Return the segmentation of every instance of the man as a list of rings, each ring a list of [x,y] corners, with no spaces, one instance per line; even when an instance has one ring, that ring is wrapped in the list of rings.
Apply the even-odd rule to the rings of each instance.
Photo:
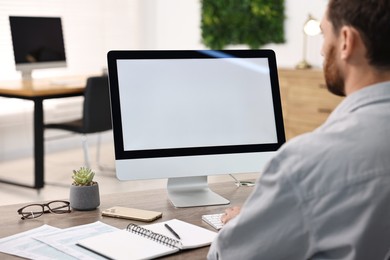
[[[271,260],[286,259],[290,260],[323,259],[384,260],[390,248],[390,0],[330,0],[326,13],[321,23],[324,39],[322,54],[324,58],[324,73],[328,88],[332,93],[346,97],[323,125],[311,133],[302,135],[285,144],[266,167],[253,192],[241,209],[233,208],[226,211],[227,215],[223,219],[226,223],[213,243],[208,254],[208,259],[257,259]]]

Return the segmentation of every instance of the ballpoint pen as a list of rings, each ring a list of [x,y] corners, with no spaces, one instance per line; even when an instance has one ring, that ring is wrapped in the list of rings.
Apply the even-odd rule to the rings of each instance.
[[[179,235],[167,224],[164,224],[164,225],[177,239],[181,239]]]

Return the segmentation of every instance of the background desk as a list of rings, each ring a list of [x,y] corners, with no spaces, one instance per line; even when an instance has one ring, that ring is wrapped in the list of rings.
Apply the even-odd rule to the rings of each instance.
[[[210,214],[222,212],[227,208],[236,205],[242,205],[253,189],[250,187],[236,187],[233,181],[229,182],[210,184],[210,186],[213,190],[231,201],[230,205],[213,206],[189,208],[176,208],[168,201],[166,190],[160,189],[141,192],[134,192],[106,195],[101,196],[101,204],[99,208],[93,211],[74,211],[68,214],[61,215],[51,214],[45,214],[37,219],[27,220],[21,220],[16,211],[26,204],[4,206],[0,207],[0,215],[2,220],[0,226],[0,236],[1,238],[38,227],[46,224],[60,228],[64,228],[101,221],[107,224],[123,229],[129,224],[130,220],[119,219],[101,216],[102,210],[114,206],[120,206],[159,211],[163,212],[163,217],[154,222],[159,222],[169,220],[174,218],[213,230],[210,226],[201,220],[202,214]],[[198,249],[186,250],[167,257],[169,259],[205,259],[208,251],[210,247],[204,247]],[[16,257],[0,253],[0,259],[16,259]],[[130,221],[138,224],[146,224],[144,222]]]
[[[0,82],[0,96],[5,97],[16,98],[34,101],[34,115],[33,119],[34,125],[34,183],[31,185],[0,179],[0,182],[33,188],[39,189],[44,187],[44,127],[43,102],[45,99],[49,99],[69,97],[79,96],[83,95],[86,81],[85,77],[82,78],[78,77],[74,78],[54,79],[55,81],[64,82],[64,84],[57,84],[53,83],[53,80],[35,80],[33,82],[28,82],[24,84],[20,81],[16,82]]]

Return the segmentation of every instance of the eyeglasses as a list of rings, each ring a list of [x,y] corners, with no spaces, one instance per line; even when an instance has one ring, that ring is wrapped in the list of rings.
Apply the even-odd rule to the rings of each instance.
[[[58,214],[69,213],[71,212],[70,207],[70,202],[66,201],[57,200],[44,204],[31,204],[23,207],[17,210],[18,215],[22,215],[21,219],[32,219],[37,218],[44,214],[45,213],[51,213]],[[45,210],[45,207],[49,208],[47,209],[49,210]]]

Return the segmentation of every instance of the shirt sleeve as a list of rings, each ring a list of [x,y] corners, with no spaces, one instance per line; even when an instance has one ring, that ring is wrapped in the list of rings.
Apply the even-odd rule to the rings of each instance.
[[[283,160],[283,164],[279,163],[280,158],[275,158],[270,162],[265,171],[257,183],[255,189],[242,208],[241,213],[222,228],[210,248],[208,259],[271,259],[275,260],[282,259],[306,259],[309,254],[308,250],[310,241],[309,229],[305,223],[305,214],[303,208],[302,202],[297,191],[291,181],[287,179],[283,173],[285,171],[292,171],[294,167],[288,163],[289,160]]]

